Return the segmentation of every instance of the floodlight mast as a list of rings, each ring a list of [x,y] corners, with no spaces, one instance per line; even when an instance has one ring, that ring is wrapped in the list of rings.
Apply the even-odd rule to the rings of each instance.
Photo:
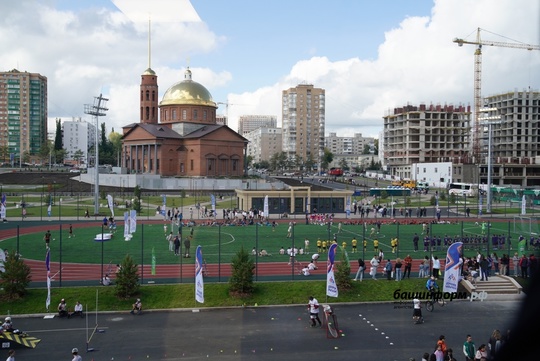
[[[99,215],[99,148],[98,146],[99,142],[99,116],[104,116],[107,114],[105,112],[109,110],[106,106],[106,102],[110,99],[104,98],[101,93],[98,97],[94,97],[94,104],[85,104],[84,109],[85,114],[88,114],[94,117],[96,126],[95,137],[95,155],[94,162],[95,176],[94,199],[94,214],[95,216]]]

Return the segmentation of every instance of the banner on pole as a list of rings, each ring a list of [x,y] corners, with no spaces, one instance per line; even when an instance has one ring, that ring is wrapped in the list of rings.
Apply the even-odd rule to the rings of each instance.
[[[153,246],[152,249],[152,258],[151,269],[151,273],[152,275],[156,275],[156,259],[155,250]]]
[[[327,281],[326,292],[327,296],[334,297],[338,297],[338,290],[334,275],[334,265],[335,257],[337,249],[337,244],[333,243],[330,247],[328,252],[327,269]]]
[[[195,297],[196,301],[200,303],[204,303],[204,293],[203,268],[203,264],[202,247],[199,245],[196,250],[195,276]]]
[[[50,265],[50,249],[47,249],[46,257],[45,264],[46,262],[47,278],[47,292],[46,305],[46,309],[49,310],[49,308],[51,301],[51,284]]]
[[[108,206],[111,212],[111,215],[114,219],[114,207],[113,198],[111,194],[107,195]]]
[[[456,242],[451,244],[447,251],[445,266],[444,280],[443,287],[443,292],[457,292],[459,282],[461,278],[461,266],[463,262],[461,255],[463,246],[463,242]]]

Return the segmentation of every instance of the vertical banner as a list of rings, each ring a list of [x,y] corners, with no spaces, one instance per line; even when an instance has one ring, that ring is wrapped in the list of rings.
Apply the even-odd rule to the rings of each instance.
[[[483,199],[482,195],[479,196],[478,209],[478,214],[481,215],[482,215],[483,211]]]
[[[264,212],[263,217],[269,218],[269,202],[268,195],[266,195],[264,199],[263,214]]]
[[[213,194],[211,194],[211,205],[214,216],[215,216],[216,206],[216,202],[215,195]]]
[[[350,217],[351,209],[351,197],[349,196],[347,196],[346,201],[346,213],[347,217]]]
[[[46,309],[49,310],[49,308],[51,301],[51,286],[50,267],[50,249],[47,249],[46,257],[45,264],[46,262],[47,278],[47,292],[46,305]]]
[[[458,286],[461,276],[461,265],[463,262],[461,255],[463,246],[463,242],[456,242],[452,244],[448,249],[446,258],[444,275],[443,292],[457,292]]]
[[[328,252],[327,269],[327,278],[326,295],[332,297],[338,297],[338,290],[334,275],[334,265],[335,257],[337,249],[337,244],[333,243],[330,247]]]
[[[155,276],[156,274],[156,258],[155,251],[154,247],[152,247],[151,270],[151,274]]]
[[[166,194],[162,195],[162,200],[161,215],[165,217],[166,217],[166,195],[164,195]]]
[[[124,212],[124,236],[125,238],[129,237],[130,233],[130,225],[129,212]]]
[[[111,194],[107,195],[108,206],[111,212],[111,215],[114,219],[114,207],[113,198]]]
[[[200,303],[204,303],[204,293],[203,268],[203,264],[202,247],[199,245],[196,250],[195,276],[195,297],[196,301]]]
[[[526,215],[526,199],[525,195],[522,196],[521,209],[521,215]]]
[[[131,234],[136,232],[137,219],[137,215],[136,210],[130,210],[130,232]]]

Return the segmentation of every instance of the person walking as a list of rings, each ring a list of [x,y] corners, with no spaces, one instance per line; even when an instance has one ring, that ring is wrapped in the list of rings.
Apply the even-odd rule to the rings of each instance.
[[[467,334],[466,339],[466,340],[463,345],[463,352],[465,356],[465,361],[474,361],[476,355],[476,351],[474,342],[472,340],[472,336]]]
[[[416,324],[423,323],[424,321],[422,315],[421,306],[421,302],[419,299],[415,298],[414,300],[413,298],[413,320],[414,320]]]
[[[316,327],[318,322],[319,327],[322,327],[322,323],[319,317],[319,304],[317,299],[310,295],[308,305],[308,309],[310,313],[311,327]]]
[[[184,242],[185,252],[185,258],[190,258],[190,252],[191,240],[191,236],[188,237],[187,236]]]
[[[363,275],[365,267],[365,262],[361,259],[363,258],[359,258],[358,261],[359,268],[354,279],[356,281],[358,281],[359,278],[361,282],[363,279]]]

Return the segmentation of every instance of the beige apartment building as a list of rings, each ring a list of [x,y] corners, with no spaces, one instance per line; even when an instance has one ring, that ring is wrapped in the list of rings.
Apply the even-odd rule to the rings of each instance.
[[[282,92],[282,118],[283,140],[283,151],[288,155],[289,159],[296,159],[302,161],[312,160],[316,164],[320,163],[324,148],[325,142],[325,90],[313,86],[308,84],[302,84]]]
[[[277,116],[273,115],[243,115],[239,117],[238,124],[238,133],[243,136],[257,129],[262,127],[273,128],[277,128]]]

